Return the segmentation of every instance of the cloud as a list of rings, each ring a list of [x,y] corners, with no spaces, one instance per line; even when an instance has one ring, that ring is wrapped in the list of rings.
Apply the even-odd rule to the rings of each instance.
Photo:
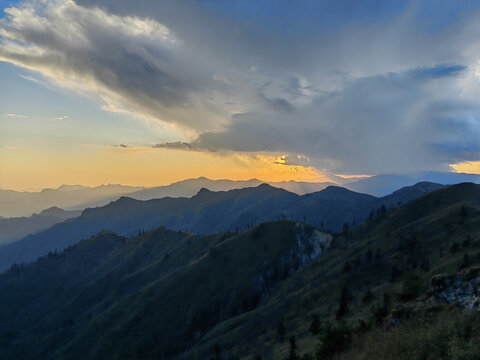
[[[178,150],[195,150],[192,146],[191,144],[184,142],[167,142],[165,143],[161,143],[153,145],[152,147],[155,148],[171,149]]]
[[[292,165],[313,166],[322,171],[345,174],[364,174],[448,169],[451,163],[480,160],[480,107],[478,103],[480,84],[479,8],[468,4],[449,5],[442,1],[434,1],[428,4],[401,1],[390,3],[365,1],[349,2],[349,12],[344,2],[323,1],[295,3],[284,1],[252,3],[247,0],[230,2],[190,1],[133,2],[124,0],[27,0],[20,5],[6,10],[8,16],[0,21],[0,59],[32,70],[58,85],[99,99],[104,110],[131,114],[148,122],[166,123],[178,129],[178,141],[156,144],[155,148],[216,152],[226,151],[285,154],[283,161]]]
[[[425,69],[355,79],[338,92],[318,97],[313,104],[287,112],[271,112],[243,114],[223,131],[203,133],[190,144],[193,148],[214,151],[225,149],[236,151],[284,151],[290,154],[302,154],[311,159],[311,166],[336,172],[348,171],[354,173],[407,172],[422,169],[446,170],[450,164],[465,158],[473,160],[480,158],[480,108],[476,102],[462,96],[461,89],[463,79],[457,71],[447,71],[449,67],[437,66],[431,70]],[[420,71],[436,76],[417,76]]]
[[[28,116],[20,114],[8,113],[4,114],[0,114],[0,118],[27,118]]]
[[[67,115],[62,115],[64,116],[60,116],[53,119],[56,120],[60,121],[68,119],[70,117]]]
[[[130,148],[131,146],[132,145],[122,144],[115,144],[111,145],[112,147],[125,148]]]
[[[147,120],[158,120],[196,130],[215,128],[225,116],[224,110],[208,97],[215,97],[216,83],[202,64],[191,61],[191,57],[184,53],[182,42],[167,27],[152,19],[110,14],[98,8],[84,8],[69,0],[53,0],[48,2],[32,0],[24,2],[18,6],[5,9],[7,17],[0,20],[0,34],[2,41],[0,48],[0,60],[7,61],[40,73],[55,84],[101,99],[107,109],[120,109]]]

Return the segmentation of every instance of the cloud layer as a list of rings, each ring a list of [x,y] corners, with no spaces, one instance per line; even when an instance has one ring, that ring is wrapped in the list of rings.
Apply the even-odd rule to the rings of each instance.
[[[479,62],[480,58],[478,8],[434,2],[428,3],[359,1],[353,10],[351,2],[307,1],[293,7],[289,1],[261,2],[170,1],[82,0],[27,0],[14,8],[6,9],[7,16],[0,20],[0,59],[30,69],[60,86],[80,92],[98,100],[106,110],[130,113],[149,122],[162,122],[178,129],[178,141],[154,145],[160,148],[203,151],[272,152],[289,154],[288,158],[330,173],[377,173],[448,169],[450,163],[480,160]]]

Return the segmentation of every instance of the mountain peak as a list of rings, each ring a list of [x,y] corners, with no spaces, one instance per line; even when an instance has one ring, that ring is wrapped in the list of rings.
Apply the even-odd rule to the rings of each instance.
[[[41,215],[50,216],[63,215],[65,212],[65,210],[55,206],[54,206],[47,209],[43,210],[38,214]]]
[[[197,194],[197,196],[202,195],[214,193],[212,191],[204,187],[203,187],[197,192],[196,196]]]
[[[87,188],[87,187],[82,185],[76,184],[72,185],[64,184],[60,186],[55,190],[66,191],[79,190]]]
[[[278,188],[272,186],[267,183],[263,183],[257,186],[258,190],[259,189],[265,190],[278,189]]]

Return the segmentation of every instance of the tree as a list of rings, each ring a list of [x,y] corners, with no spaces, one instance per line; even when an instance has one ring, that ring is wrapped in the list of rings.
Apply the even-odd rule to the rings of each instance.
[[[282,343],[283,343],[286,332],[283,319],[282,319],[279,324],[278,329],[277,327],[277,332],[279,337],[279,341]]]
[[[349,231],[350,226],[349,225],[346,221],[343,225],[343,235],[347,236]]]
[[[290,343],[290,350],[288,360],[297,360],[299,359],[296,353],[297,348],[295,336],[291,336],[289,341]]]
[[[313,319],[310,326],[310,331],[312,334],[313,335],[318,335],[320,331],[320,322],[318,316],[315,314],[313,317]]]
[[[220,360],[221,358],[221,349],[219,344],[217,343],[216,342],[213,346],[213,348],[214,356],[210,359],[215,360]]]
[[[462,269],[467,268],[470,264],[470,259],[468,255],[469,254],[464,254],[463,261],[460,265],[459,268]]]
[[[400,298],[405,301],[409,301],[415,299],[421,292],[421,282],[420,278],[416,275],[412,273],[408,275],[407,275],[404,280],[402,284],[402,291],[399,295]]]
[[[370,289],[368,290],[367,291],[362,299],[363,304],[364,303],[368,303],[373,300],[374,296],[371,290]]]
[[[380,209],[380,211],[383,217],[387,212],[387,210],[385,206],[385,205],[382,205]]]
[[[315,351],[315,355],[317,359],[325,359],[329,358],[334,354],[342,351],[348,347],[351,342],[351,333],[347,326],[343,323],[341,323],[337,326],[333,327],[330,323],[327,323],[325,327],[323,328],[319,338],[319,342],[316,346]]]
[[[350,265],[349,261],[346,261],[343,268],[343,272],[346,273],[350,272],[352,269],[351,265]]]
[[[350,295],[347,287],[345,285],[342,289],[339,302],[339,309],[337,310],[336,317],[337,320],[341,319],[348,311],[348,305],[350,297]]]
[[[372,250],[369,248],[368,247],[366,254],[367,261],[370,262],[372,260],[373,254]]]
[[[391,276],[391,282],[395,282],[402,274],[402,271],[398,269],[398,268],[395,264],[392,269]]]

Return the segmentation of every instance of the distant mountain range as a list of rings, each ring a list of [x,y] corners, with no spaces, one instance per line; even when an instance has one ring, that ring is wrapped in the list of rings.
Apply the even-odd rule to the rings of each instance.
[[[29,217],[4,218],[0,218],[0,245],[6,244],[20,239],[30,234],[34,234],[46,229],[56,224],[71,218],[79,216],[82,212],[80,210],[66,211],[57,207],[51,207]]]
[[[210,235],[197,235],[158,228],[128,238],[105,230],[58,253],[51,253],[26,266],[14,266],[0,277],[0,351],[2,359],[269,359],[287,359],[290,353],[304,358],[391,359],[448,358],[447,354],[462,350],[468,360],[477,358],[480,335],[478,311],[463,311],[468,301],[478,301],[480,226],[480,185],[460,184],[425,193],[440,185],[422,183],[413,187],[400,190],[382,200],[336,187],[303,197],[264,185],[253,188],[214,193],[204,189],[191,199],[168,199],[143,202],[124,198],[103,208],[87,210],[80,218],[105,214],[125,224],[124,210],[134,206],[128,217],[144,210],[161,212],[162,208],[175,208],[175,200],[193,206],[192,210],[201,219],[203,209],[216,210],[230,217],[230,210],[242,208],[241,204],[268,204],[272,213],[285,195],[291,197],[295,203],[317,199],[335,212],[342,208],[336,201],[348,207],[366,201],[377,205],[403,201],[404,205],[371,218],[363,225],[344,234],[329,234],[297,221],[275,221],[263,223],[243,232],[228,232]],[[439,296],[432,279],[447,279],[453,275],[450,304]],[[407,198],[424,194],[407,203]],[[123,229],[134,228],[130,222]]]
[[[29,216],[44,209],[55,206],[69,210],[81,210],[88,208],[102,206],[123,196],[127,196],[139,200],[147,200],[168,197],[190,197],[196,194],[202,187],[214,191],[225,191],[257,186],[263,183],[260,179],[253,179],[244,181],[222,180],[213,180],[203,177],[175,182],[170,185],[146,188],[107,184],[95,187],[87,187],[79,185],[63,185],[56,189],[47,189],[37,192],[21,192],[10,190],[0,190],[0,217],[12,217]],[[274,182],[268,182],[269,185],[301,195],[322,190],[329,186],[334,185],[345,187],[353,191],[376,196],[385,196],[400,188],[413,185],[419,182],[430,182],[447,185],[465,182],[480,183],[480,175],[456,173],[432,172],[420,172],[415,174],[399,175],[379,175],[359,180],[351,181],[335,177],[336,183],[330,182],[298,182],[294,181]]]
[[[457,173],[449,172],[419,172],[417,173],[398,175],[379,175],[344,184],[343,186],[353,191],[364,193],[376,196],[384,196],[400,188],[413,185],[419,182],[429,182],[447,185],[451,185],[465,182],[480,183],[480,175],[474,174]]]
[[[21,192],[10,190],[0,190],[0,216],[5,217],[17,217],[28,216],[54,206],[69,210],[77,210],[85,208],[87,204],[105,201],[110,201],[112,197],[120,196],[143,189],[142,187],[134,187],[108,184],[95,187],[86,187],[78,185],[63,185],[56,189],[47,189],[37,192]]]
[[[152,187],[148,188],[142,187],[135,187],[111,184],[94,187],[87,187],[79,185],[63,185],[56,189],[45,189],[39,192],[19,192],[11,190],[0,190],[0,217],[9,217],[29,216],[34,213],[53,206],[57,206],[69,210],[82,210],[86,208],[102,206],[123,196],[128,196],[140,200],[147,200],[166,197],[190,197],[196,194],[202,187],[214,191],[224,191],[257,186],[264,183],[257,179],[253,179],[245,181],[221,180],[211,180],[203,177],[176,182],[166,186]],[[286,182],[272,182],[271,185],[299,194],[305,194],[321,190],[334,183],[314,183],[290,181]]]
[[[244,230],[262,222],[270,220],[288,219],[306,222],[323,230],[335,232],[340,232],[346,222],[352,226],[363,223],[372,211],[378,211],[383,205],[385,210],[396,207],[428,192],[439,189],[442,185],[430,183],[420,183],[414,186],[401,189],[386,197],[378,198],[364,194],[356,193],[341,187],[330,186],[321,191],[303,195],[299,195],[265,184],[255,187],[215,192],[203,188],[192,198],[164,198],[144,201],[123,197],[104,206],[84,210],[80,216],[55,225],[48,229],[0,248],[0,271],[4,271],[12,265],[31,261],[52,251],[59,251],[97,233],[103,229],[110,230],[124,236],[132,236],[141,231],[163,226],[171,229],[195,233],[209,233]]]

